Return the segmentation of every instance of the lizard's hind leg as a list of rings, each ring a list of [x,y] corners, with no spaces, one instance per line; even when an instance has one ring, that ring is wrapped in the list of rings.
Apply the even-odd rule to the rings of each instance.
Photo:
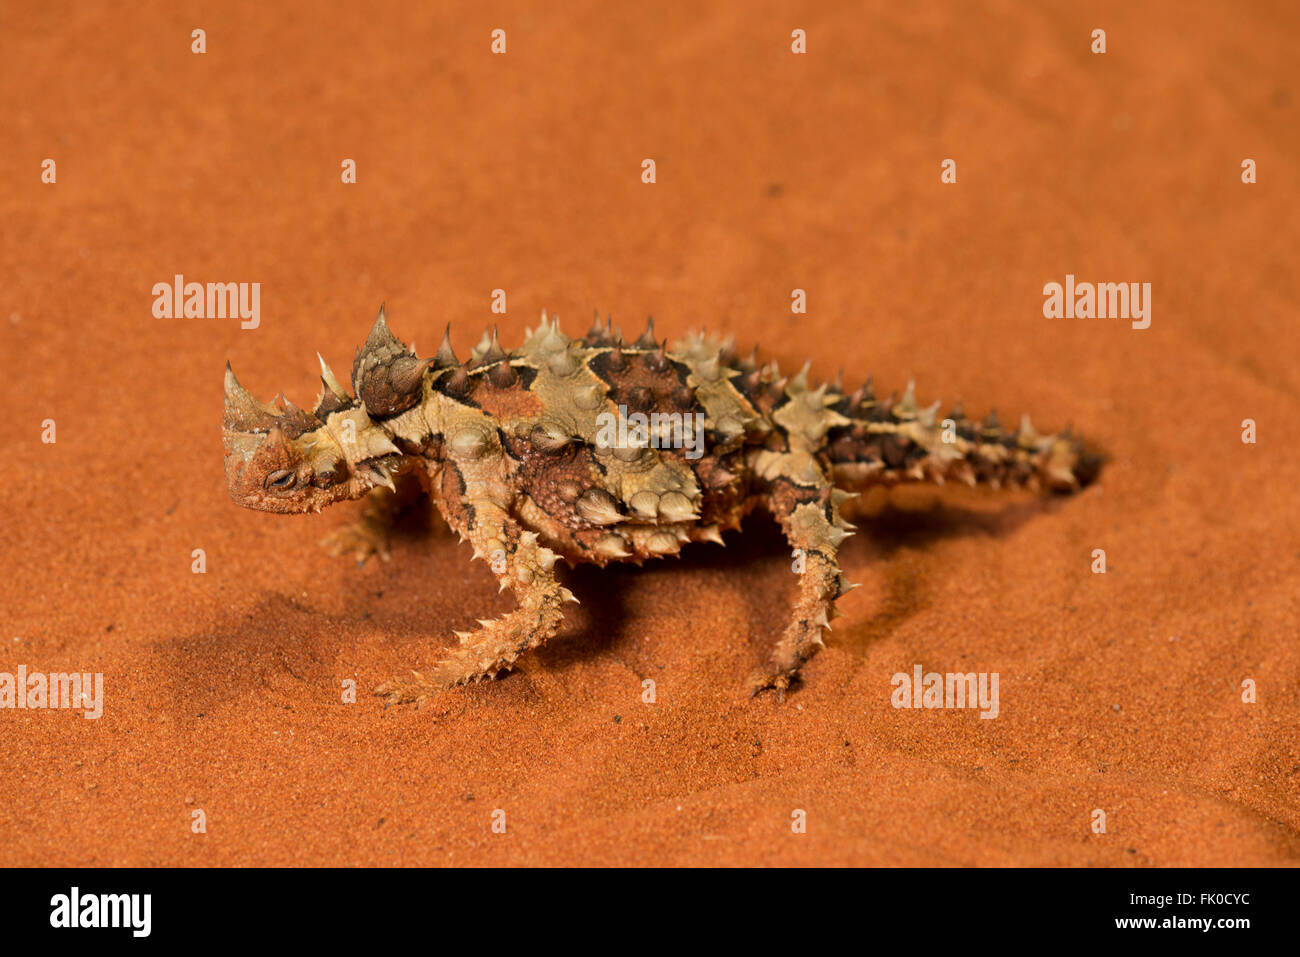
[[[460,644],[425,672],[393,679],[375,690],[388,705],[412,702],[420,703],[438,691],[496,675],[511,668],[522,654],[543,644],[557,632],[563,621],[562,607],[566,601],[578,601],[569,590],[558,583],[554,571],[557,554],[539,543],[537,533],[523,530],[504,510],[483,504],[476,509],[473,529],[460,530],[474,545],[475,557],[487,560],[503,589],[512,588],[520,607],[492,621],[481,620],[479,630],[457,634]]]
[[[824,644],[823,633],[837,613],[833,602],[855,586],[841,576],[837,549],[854,528],[840,517],[839,504],[851,495],[834,488],[820,468],[810,461],[797,480],[778,478],[764,497],[766,506],[781,526],[794,552],[793,566],[799,575],[798,593],[790,621],[766,663],[751,674],[748,684],[752,696],[771,687],[782,698],[799,670]]]

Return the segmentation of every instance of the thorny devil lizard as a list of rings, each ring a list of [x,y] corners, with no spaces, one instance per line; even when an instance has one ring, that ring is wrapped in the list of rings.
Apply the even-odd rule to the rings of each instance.
[[[361,522],[333,535],[334,550],[386,557],[385,526],[396,512],[397,481],[418,478],[445,519],[516,597],[518,608],[460,637],[459,645],[426,671],[390,681],[376,690],[388,703],[421,702],[441,690],[509,670],[522,654],[543,644],[559,630],[565,602],[577,600],[556,578],[556,559],[600,565],[673,555],[687,542],[717,542],[755,508],[767,509],[803,560],[792,617],[766,663],[749,678],[750,691],[784,690],[822,644],[838,599],[854,586],[841,575],[836,552],[854,528],[840,513],[845,500],[873,485],[946,480],[1069,492],[1096,476],[1101,459],[1068,434],[1038,436],[1026,417],[1016,432],[1006,432],[992,414],[981,422],[969,421],[958,407],[940,420],[937,405],[919,408],[910,384],[904,396],[877,400],[869,383],[849,394],[837,384],[811,386],[805,369],[791,378],[700,334],[668,346],[654,338],[653,321],[633,344],[599,318],[583,338],[570,338],[546,315],[518,350],[505,351],[492,331],[462,364],[451,349],[450,327],[435,358],[421,359],[390,332],[382,309],[352,368],[352,396],[321,359],[322,395],[310,414],[284,399],[282,408],[257,401],[226,367],[223,429],[229,494],[241,506],[281,513],[310,513],[338,501],[369,496]],[[620,415],[626,422],[622,434],[606,427]]]

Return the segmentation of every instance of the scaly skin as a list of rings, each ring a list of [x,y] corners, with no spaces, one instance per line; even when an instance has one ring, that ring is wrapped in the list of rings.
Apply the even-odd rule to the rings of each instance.
[[[486,335],[465,364],[456,359],[448,334],[434,359],[419,359],[389,331],[383,308],[353,366],[354,398],[321,360],[323,392],[312,412],[263,404],[244,391],[227,366],[224,429],[228,485],[236,503],[271,512],[310,512],[341,500],[370,496],[363,520],[329,538],[336,553],[386,556],[394,478],[418,470],[441,514],[517,599],[518,609],[461,637],[459,646],[424,672],[393,680],[376,690],[388,703],[421,702],[440,690],[499,674],[556,633],[572,595],[555,577],[555,562],[606,564],[675,555],[686,542],[715,541],[757,507],[772,513],[803,562],[794,614],[768,661],[749,678],[749,689],[784,691],[822,644],[838,598],[853,586],[840,575],[837,550],[853,529],[839,511],[846,498],[873,485],[946,480],[1069,492],[1093,479],[1101,463],[1070,435],[1039,436],[1025,418],[1016,433],[1006,433],[992,416],[977,424],[956,410],[940,421],[936,407],[919,409],[910,386],[903,397],[877,401],[868,384],[850,395],[833,385],[809,386],[806,369],[791,379],[700,335],[668,346],[655,340],[652,325],[631,345],[599,318],[584,338],[570,339],[547,317],[518,350],[507,352]],[[676,447],[657,448],[634,431],[629,441],[602,429],[622,413],[633,427],[638,413],[679,416],[647,424],[703,422],[702,435],[678,431]]]

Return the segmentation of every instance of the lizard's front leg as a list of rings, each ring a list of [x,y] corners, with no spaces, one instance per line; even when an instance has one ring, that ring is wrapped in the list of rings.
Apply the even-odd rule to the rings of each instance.
[[[852,526],[841,518],[838,506],[848,495],[833,488],[819,468],[805,468],[797,481],[778,479],[765,497],[768,508],[784,530],[788,542],[794,550],[794,566],[799,575],[799,588],[791,619],[765,665],[755,670],[748,681],[751,696],[769,688],[777,690],[781,699],[802,665],[824,646],[823,632],[837,614],[834,602],[854,586],[839,573],[838,550],[840,543],[851,534]]]
[[[361,566],[372,555],[377,555],[383,562],[390,559],[389,543],[393,528],[401,515],[416,502],[421,492],[422,482],[414,468],[393,475],[394,487],[376,487],[366,494],[360,514],[353,522],[340,526],[322,538],[319,544],[333,557],[350,556]]]
[[[578,600],[556,580],[554,570],[557,554],[539,543],[537,533],[524,530],[501,508],[479,506],[475,511],[473,527],[461,530],[474,546],[475,557],[487,560],[503,589],[512,588],[520,607],[492,621],[481,620],[479,630],[457,634],[461,644],[427,670],[391,680],[375,690],[390,705],[411,702],[421,703],[435,692],[496,675],[510,668],[523,653],[541,645],[557,632],[563,620],[562,604]]]

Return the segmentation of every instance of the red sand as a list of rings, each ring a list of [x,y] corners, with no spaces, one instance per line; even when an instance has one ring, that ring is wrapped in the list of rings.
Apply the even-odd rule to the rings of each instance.
[[[433,11],[224,3],[195,14],[160,2],[107,13],[46,3],[6,17],[0,60],[2,444],[7,456],[1,670],[103,671],[107,701],[97,722],[66,711],[0,711],[0,864],[1281,864],[1300,855],[1300,577],[1297,312],[1297,18],[1291,4],[1015,4],[739,5],[714,13],[667,5],[557,4]],[[509,679],[447,694],[426,710],[381,709],[368,692],[388,676],[428,661],[456,630],[508,607],[485,568],[443,531],[402,537],[390,564],[358,570],[314,545],[353,511],[290,519],[237,510],[224,491],[219,430],[222,367],[227,357],[253,392],[312,400],[317,350],[344,369],[384,299],[394,328],[428,354],[449,318],[461,352],[479,338],[494,287],[510,294],[501,338],[513,343],[545,306],[580,327],[599,306],[635,335],[649,312],[672,338],[704,322],[782,360],[893,390],[915,377],[919,394],[1056,427],[1069,421],[1112,455],[1099,485],[1068,501],[932,490],[873,501],[843,556],[853,591],[829,644],[785,703],[740,698],[744,676],[778,634],[791,581],[785,549],[769,523],[673,562],[569,576],[582,602],[562,636]],[[1154,324],[1043,319],[1042,285],[1065,277],[1153,283]],[[152,318],[150,288],[178,272],[198,281],[261,281],[262,324]],[[890,676],[920,663],[928,670],[999,672],[1002,714],[892,709]],[[492,28],[508,30],[508,55],[488,53]],[[809,315],[789,315],[794,287],[808,290]],[[809,30],[808,55],[789,52],[793,28]],[[943,158],[958,161],[958,185],[938,182]],[[1240,183],[1242,158],[1258,161],[1258,185]],[[1088,52],[1093,28],[1108,30],[1108,53]],[[189,53],[193,27],[207,29],[208,53]],[[345,157],[358,161],[358,184],[338,182]],[[38,181],[43,158],[57,160],[57,185]],[[1258,421],[1258,445],[1240,442],[1242,419]],[[1107,550],[1109,573],[1090,573],[1092,549]],[[657,159],[658,184],[640,183],[644,157]],[[339,703],[346,678],[359,682],[359,704]],[[57,420],[57,445],[39,442],[44,418]],[[192,549],[207,550],[207,574],[190,573]],[[808,811],[807,834],[790,833],[794,808]],[[643,678],[657,681],[658,703],[641,703]],[[1107,834],[1089,831],[1096,808],[1107,812]]]

